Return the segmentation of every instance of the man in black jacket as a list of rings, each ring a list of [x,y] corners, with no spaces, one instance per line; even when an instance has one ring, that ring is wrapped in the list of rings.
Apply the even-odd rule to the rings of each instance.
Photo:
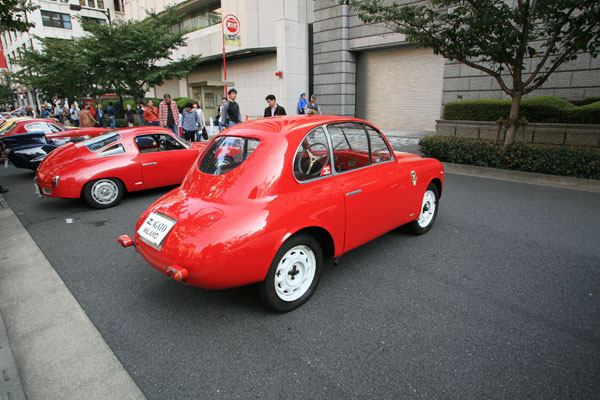
[[[264,113],[264,117],[270,117],[274,116],[287,115],[285,109],[281,106],[276,103],[276,99],[274,95],[272,93],[265,97],[268,104],[268,107],[266,107]]]

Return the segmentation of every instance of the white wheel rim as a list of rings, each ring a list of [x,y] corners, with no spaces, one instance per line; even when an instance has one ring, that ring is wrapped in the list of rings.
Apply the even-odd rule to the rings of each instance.
[[[275,289],[278,297],[282,300],[288,302],[297,300],[307,292],[311,285],[314,279],[316,270],[316,258],[312,250],[308,247],[303,245],[293,247],[280,260],[275,273],[274,280]]]
[[[93,184],[91,191],[92,198],[97,202],[101,204],[109,204],[115,200],[119,194],[119,190],[116,183],[110,180],[101,180]]]
[[[436,207],[435,195],[432,190],[427,190],[424,195],[421,209],[421,213],[417,221],[418,225],[422,228],[426,228],[431,222],[434,216]]]

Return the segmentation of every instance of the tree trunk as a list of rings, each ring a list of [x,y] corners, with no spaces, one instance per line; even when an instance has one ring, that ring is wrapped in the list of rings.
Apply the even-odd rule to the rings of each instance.
[[[522,91],[514,91],[512,97],[512,102],[509,117],[507,124],[507,129],[504,141],[504,148],[513,143],[514,139],[518,126],[520,106],[522,95]]]

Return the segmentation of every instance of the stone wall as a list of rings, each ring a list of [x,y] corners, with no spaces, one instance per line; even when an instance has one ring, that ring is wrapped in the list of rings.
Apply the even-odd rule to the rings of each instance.
[[[588,124],[564,124],[542,123],[529,123],[526,127],[526,142],[531,144],[541,144],[590,147],[600,148],[600,125]],[[480,139],[493,140],[495,139],[498,126],[497,122],[475,121],[458,121],[436,120],[436,135],[445,136],[455,136]],[[522,132],[520,128],[515,135],[515,141],[522,141]],[[500,136],[500,141],[504,140],[505,129],[502,129]]]

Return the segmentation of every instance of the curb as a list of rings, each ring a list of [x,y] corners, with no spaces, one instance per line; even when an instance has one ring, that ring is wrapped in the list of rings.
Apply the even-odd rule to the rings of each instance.
[[[23,397],[14,397],[12,393],[7,399],[84,399],[97,400],[127,399],[144,400],[145,397],[83,310],[27,231],[0,194],[0,226],[7,235],[0,235],[0,307],[6,330],[6,349],[12,348],[15,368],[10,389],[15,388],[14,394],[18,394],[16,381],[20,377]],[[0,364],[9,353],[4,350],[4,342],[0,342]],[[5,399],[4,393],[0,392],[0,398]]]
[[[600,181],[596,180],[559,176],[511,170],[491,168],[449,163],[444,163],[445,172],[453,174],[474,176],[478,177],[505,180],[522,183],[534,184],[557,187],[600,193]]]

